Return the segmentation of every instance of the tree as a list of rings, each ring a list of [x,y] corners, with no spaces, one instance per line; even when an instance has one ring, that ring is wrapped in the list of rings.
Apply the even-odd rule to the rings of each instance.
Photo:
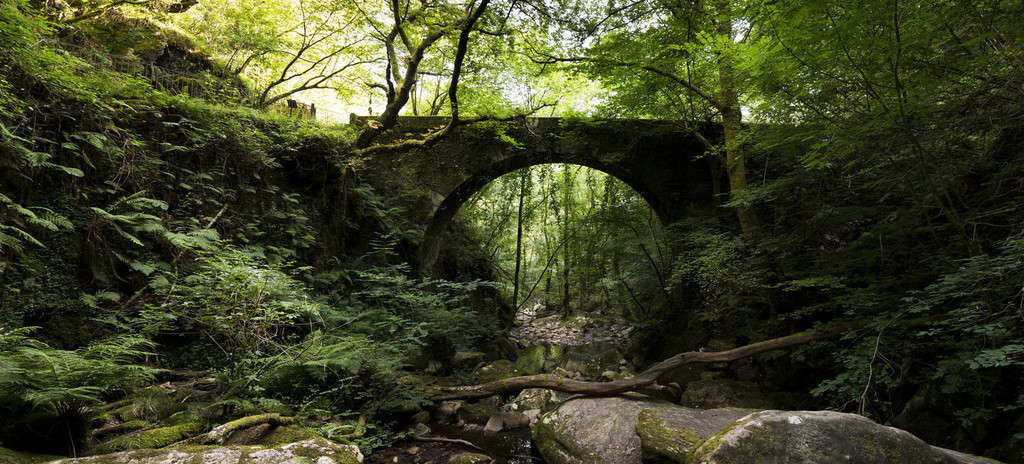
[[[337,89],[342,78],[353,79],[362,74],[362,68],[377,61],[369,54],[365,44],[367,40],[359,26],[360,17],[345,3],[332,0],[301,0],[295,3],[269,5],[251,0],[229,1],[213,0],[194,10],[179,22],[222,55],[222,70],[229,73],[243,75],[251,79],[256,90],[252,100],[254,107],[263,108],[306,91],[321,89]]]
[[[386,20],[381,20],[371,12],[360,8],[361,17],[374,29],[373,37],[383,45],[387,64],[384,74],[384,84],[376,83],[372,85],[385,91],[387,104],[381,116],[375,121],[363,127],[357,135],[355,146],[359,149],[367,149],[381,133],[395,126],[398,117],[409,100],[418,78],[418,70],[428,51],[443,37],[449,34],[458,33],[458,40],[453,61],[453,68],[448,87],[448,99],[451,110],[451,120],[445,128],[430,135],[424,140],[407,141],[404,146],[428,146],[438,140],[460,123],[458,87],[463,65],[469,46],[470,35],[476,23],[487,9],[491,0],[472,1],[463,8],[448,6],[414,5],[409,1],[391,0],[388,6]]]
[[[967,3],[927,1],[880,0],[859,3],[855,9],[838,2],[778,2],[763,10],[764,20],[755,32],[764,47],[748,67],[761,97],[758,107],[767,122],[793,125],[788,138],[816,141],[805,161],[812,166],[840,166],[866,180],[873,178],[891,192],[909,200],[938,243],[943,243],[941,228],[951,227],[961,248],[969,256],[982,252],[978,231],[992,221],[974,219],[965,179],[987,161],[990,144],[1004,131],[1020,121],[1021,75],[1012,70],[1021,66],[1019,23],[1011,19],[1022,14],[1020,3]]]
[[[744,148],[745,140],[741,102],[745,84],[738,74],[737,63],[743,52],[745,34],[737,35],[735,25],[749,18],[735,11],[732,0],[717,0],[713,2],[636,2],[573,19],[556,17],[549,11],[554,23],[564,26],[574,32],[582,45],[574,56],[564,55],[549,45],[533,42],[531,51],[538,62],[550,64],[563,63],[571,64],[614,89],[610,110],[613,116],[663,117],[667,114],[676,119],[679,127],[700,138],[710,153],[724,165],[729,178],[732,203],[744,235],[751,242],[756,242],[762,234],[754,207],[746,194],[747,186]],[[698,123],[716,120],[722,124],[724,147],[715,144],[703,136]],[[587,8],[574,8],[574,12],[587,12]]]

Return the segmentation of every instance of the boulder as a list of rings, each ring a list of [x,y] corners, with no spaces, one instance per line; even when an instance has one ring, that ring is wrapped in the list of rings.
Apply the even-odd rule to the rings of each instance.
[[[476,424],[483,425],[488,423],[495,416],[500,416],[502,411],[501,402],[501,398],[497,396],[492,396],[481,400],[475,403],[465,403],[456,410],[455,414],[458,421],[464,424]]]
[[[758,388],[756,384],[726,378],[716,372],[705,372],[700,380],[688,383],[681,399],[681,405],[694,408],[709,408],[732,407],[760,409],[769,409],[775,407],[772,401],[765,396]]]
[[[364,459],[357,446],[336,444],[322,438],[318,438],[271,448],[256,446],[191,446],[180,449],[145,449],[79,458],[72,458],[53,461],[53,464],[136,464],[179,463],[198,462],[213,464],[255,463],[266,464],[314,463],[319,464],[360,464]]]
[[[450,459],[449,464],[485,464],[494,462],[489,456],[477,453],[461,453],[454,456]]]
[[[617,371],[624,358],[618,347],[612,343],[607,341],[588,343],[576,346],[566,347],[567,358],[563,366],[566,370],[580,373],[587,378],[599,378],[604,371]]]
[[[638,464],[642,463],[757,463],[762,462],[871,464],[881,462],[904,463],[980,463],[992,461],[929,445],[906,431],[880,425],[859,415],[824,411],[755,411],[731,408],[694,409],[636,395],[604,398],[573,397],[541,418],[533,430],[534,442],[546,461],[553,464],[586,463]]]
[[[499,360],[474,370],[474,374],[480,383],[485,383],[497,380],[518,376],[523,374],[512,361],[504,360]]]
[[[555,410],[543,416],[533,428],[532,435],[538,449],[549,464],[564,464],[584,462],[598,464],[637,464],[641,462],[640,439],[634,430],[638,415],[643,409],[662,409],[674,407],[671,403],[638,395],[626,395],[606,398],[590,397],[574,397],[565,401]]]
[[[953,464],[964,463],[990,463],[990,460],[932,446],[906,431],[880,425],[860,415],[827,411],[784,411],[771,410],[754,413],[726,427],[718,434],[700,444],[692,454],[691,462],[740,463],[759,462],[875,464],[880,462]]]
[[[641,454],[645,462],[690,462],[688,455],[706,439],[717,433],[725,426],[750,414],[750,410],[730,408],[703,410],[680,407],[657,409],[644,409],[639,414],[635,429],[641,443]]]
[[[483,364],[486,354],[478,351],[457,351],[454,355],[452,361],[454,368],[458,370],[471,371]]]
[[[544,413],[549,412],[555,408],[561,403],[556,392],[548,389],[531,388],[522,390],[515,399],[505,406],[505,409],[509,411],[523,411],[537,409]]]
[[[516,362],[516,366],[524,373],[530,375],[534,375],[549,372],[556,367],[563,366],[566,360],[566,356],[565,347],[554,345],[534,345],[521,350],[519,357]]]

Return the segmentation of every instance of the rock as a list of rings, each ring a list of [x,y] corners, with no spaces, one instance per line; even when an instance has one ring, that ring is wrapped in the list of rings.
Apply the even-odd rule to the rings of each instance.
[[[516,365],[524,374],[533,375],[549,372],[555,368],[564,365],[566,358],[565,347],[561,346],[539,345],[535,345],[522,350],[516,363]]]
[[[623,358],[622,353],[616,345],[608,341],[585,343],[584,345],[566,347],[567,359],[564,364],[564,368],[569,371],[579,372],[583,377],[590,378],[599,377],[603,371],[617,370]]]
[[[769,409],[775,407],[771,400],[761,393],[756,385],[722,377],[715,373],[709,372],[704,374],[701,380],[687,384],[681,400],[682,405],[694,408],[708,408],[733,407],[759,409]]]
[[[455,415],[458,410],[466,403],[460,400],[456,400],[454,401],[443,401],[435,411],[433,417],[438,420],[446,420]]]
[[[429,411],[422,410],[413,415],[412,422],[416,424],[425,423],[430,419],[431,415]]]
[[[506,429],[512,429],[530,426],[532,422],[530,417],[520,412],[505,412],[503,415],[503,427]],[[539,410],[531,410],[536,411],[539,413]],[[537,418],[535,414],[533,418]]]
[[[497,396],[485,398],[476,403],[470,404],[465,404],[456,411],[456,416],[459,422],[467,424],[478,424],[482,425],[488,423],[495,414],[500,415],[501,411],[501,398]]]
[[[645,409],[661,409],[675,407],[670,403],[637,395],[626,395],[606,398],[575,397],[565,401],[555,410],[543,416],[533,428],[532,435],[538,449],[548,463],[555,464],[581,463],[636,464],[641,463],[640,440],[634,429],[639,413]]]
[[[418,423],[410,429],[411,435],[424,435],[431,432],[431,428],[423,423]]]
[[[495,433],[500,432],[503,428],[504,414],[500,413],[496,413],[489,417],[484,428],[484,433]]]
[[[506,410],[515,411],[523,411],[533,409],[537,409],[545,413],[551,411],[561,403],[555,391],[546,389],[532,388],[534,389],[525,389],[511,402],[506,406]]]
[[[678,407],[661,409],[646,409],[640,412],[635,428],[641,443],[641,454],[644,460],[659,462],[689,462],[688,454],[702,442],[730,423],[750,414],[750,410],[724,408],[722,409],[702,410]]]
[[[557,367],[550,373],[563,377],[572,378],[580,374],[573,372],[569,371],[561,367]]]
[[[523,416],[529,420],[529,426],[534,426],[538,422],[539,418],[542,413],[540,409],[531,409],[523,412]]]
[[[883,426],[859,415],[826,411],[779,411],[771,410],[754,413],[725,428],[718,434],[700,444],[692,455],[692,462],[742,463],[753,462],[820,463],[872,464],[882,462],[905,463],[987,463],[989,460],[929,445],[908,432],[891,427]]]
[[[449,463],[452,464],[486,464],[494,461],[489,456],[477,453],[462,453],[452,457]]]
[[[485,353],[487,360],[492,362],[502,359],[514,359],[518,356],[518,351],[515,344],[507,337],[499,335],[479,346],[479,350]]]
[[[457,351],[454,355],[452,360],[454,368],[466,371],[470,371],[474,369],[484,362],[485,357],[485,353],[477,351]]]
[[[565,402],[557,409],[543,416],[533,430],[533,438],[544,459],[551,464],[590,463],[638,464],[642,462],[671,463],[819,463],[872,464],[882,462],[902,463],[971,464],[992,461],[929,445],[906,431],[880,425],[858,415],[824,411],[755,411],[728,408],[705,410],[688,408],[636,395],[605,398],[575,397]]]
[[[182,449],[162,449],[158,450],[146,449],[103,455],[54,461],[53,464],[145,464],[199,462],[210,464],[257,463],[262,464],[287,464],[302,462],[321,464],[357,464],[363,462],[363,457],[357,446],[336,444],[322,438],[318,438],[271,448],[256,446],[192,446]]]
[[[493,381],[522,375],[522,371],[519,370],[515,364],[507,360],[499,360],[492,363],[476,369],[474,373],[480,383],[485,383]]]

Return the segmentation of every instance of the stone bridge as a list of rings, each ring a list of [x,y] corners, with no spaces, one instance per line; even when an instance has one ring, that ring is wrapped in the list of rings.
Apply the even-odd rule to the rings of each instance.
[[[699,158],[706,150],[696,137],[665,121],[643,120],[572,120],[556,118],[528,118],[512,123],[485,123],[463,127],[432,148],[376,156],[367,162],[377,168],[370,171],[388,173],[390,183],[397,182],[400,191],[416,193],[407,202],[412,218],[420,224],[423,234],[415,263],[420,270],[430,270],[437,260],[449,224],[465,201],[489,182],[511,171],[539,164],[560,163],[582,165],[604,172],[625,182],[643,197],[664,224],[689,216],[710,214],[715,206],[715,191],[724,190],[727,181],[724,174],[712,175],[708,160]],[[389,136],[395,139],[415,137],[445,125],[448,117],[402,117]],[[721,139],[720,126],[705,126],[700,133],[713,143]],[[352,115],[351,124],[363,124],[366,118]]]

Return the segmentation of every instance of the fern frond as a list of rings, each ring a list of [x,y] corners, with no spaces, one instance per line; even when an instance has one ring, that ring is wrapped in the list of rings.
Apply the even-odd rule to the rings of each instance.
[[[84,172],[80,169],[49,162],[45,161],[38,163],[40,167],[57,170],[65,173],[74,177],[84,177]]]
[[[25,241],[37,246],[45,248],[45,246],[28,232],[16,227],[0,224],[0,246],[6,246],[19,252],[21,251],[20,242]]]

